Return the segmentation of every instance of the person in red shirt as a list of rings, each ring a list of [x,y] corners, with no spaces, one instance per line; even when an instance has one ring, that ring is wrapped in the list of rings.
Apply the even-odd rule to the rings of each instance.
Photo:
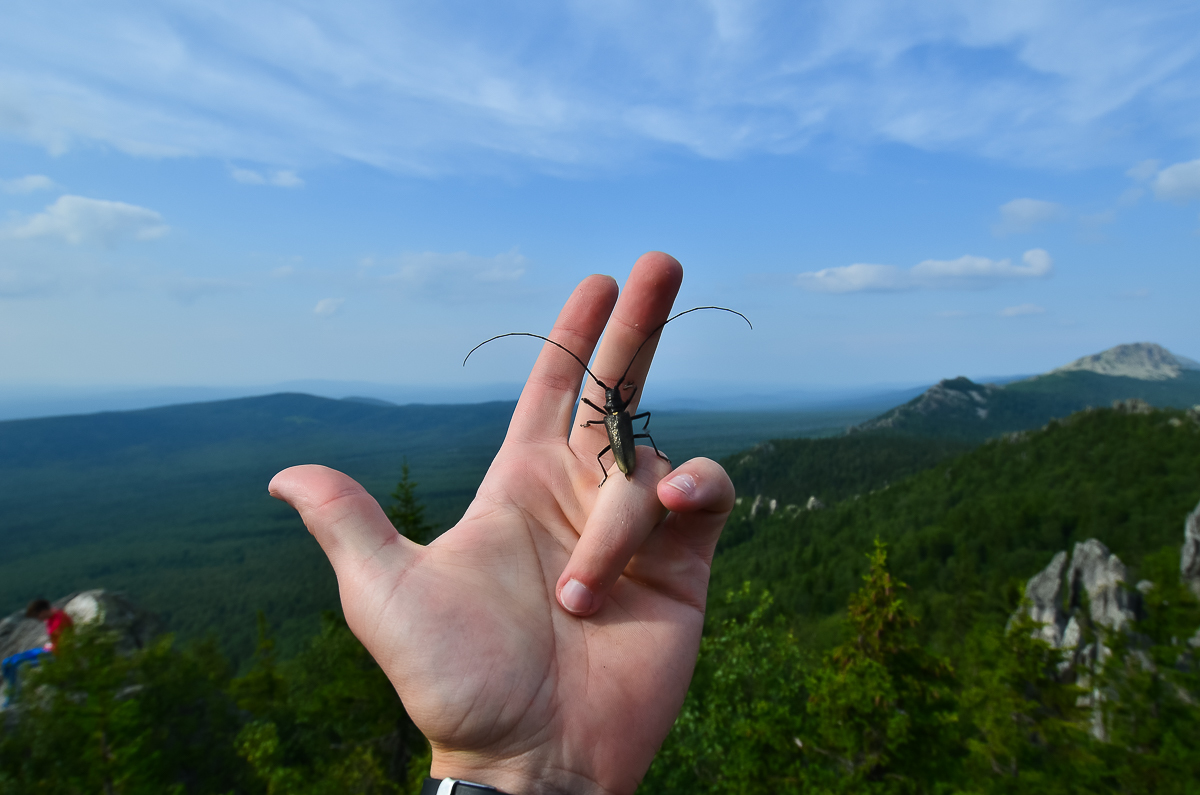
[[[26,612],[27,616],[41,620],[45,623],[49,639],[43,648],[48,652],[53,653],[56,649],[59,638],[65,629],[73,625],[73,620],[63,609],[54,609],[46,599],[39,599],[30,604]]]
[[[4,659],[1,665],[4,679],[7,683],[6,695],[3,706],[7,706],[16,694],[18,687],[18,668],[23,663],[38,665],[40,656],[53,653],[64,630],[74,624],[71,618],[63,609],[55,609],[47,599],[36,599],[28,605],[26,612],[27,618],[35,618],[45,623],[49,641],[42,646],[21,652]]]

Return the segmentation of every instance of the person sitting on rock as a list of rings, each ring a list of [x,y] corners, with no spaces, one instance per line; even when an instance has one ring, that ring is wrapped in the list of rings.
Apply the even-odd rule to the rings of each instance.
[[[43,597],[30,602],[26,610],[26,617],[44,621],[49,640],[43,646],[23,651],[5,658],[1,664],[4,678],[7,683],[7,695],[5,701],[5,707],[17,693],[19,666],[23,663],[37,665],[41,656],[54,653],[58,642],[64,630],[73,624],[71,617],[63,609],[56,609]]]

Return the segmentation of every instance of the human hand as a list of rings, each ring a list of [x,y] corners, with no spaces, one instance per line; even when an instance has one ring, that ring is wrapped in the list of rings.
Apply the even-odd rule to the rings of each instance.
[[[433,745],[432,775],[477,781],[516,795],[543,793],[633,793],[677,716],[691,678],[700,640],[711,560],[720,533],[734,502],[734,490],[722,467],[707,459],[694,459],[673,470],[648,447],[638,447],[635,474],[628,480],[615,470],[602,489],[596,454],[608,444],[603,426],[578,427],[597,414],[586,406],[572,419],[582,371],[570,356],[546,343],[516,407],[505,441],[462,521],[427,546],[416,545],[397,533],[374,498],[347,476],[320,466],[293,467],[274,476],[269,492],[297,509],[336,570],[346,621],[394,684],[413,721]],[[595,275],[582,282],[565,305],[550,336],[587,362],[606,324],[609,326],[592,371],[611,386],[649,332],[667,317],[683,276],[680,264],[663,253],[640,257],[618,301],[615,281]],[[643,349],[627,380],[642,385],[656,344],[653,340]],[[589,378],[583,394],[602,404],[603,393]]]

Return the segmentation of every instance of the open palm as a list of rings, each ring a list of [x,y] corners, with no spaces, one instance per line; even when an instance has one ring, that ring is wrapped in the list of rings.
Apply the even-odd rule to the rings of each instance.
[[[296,507],[334,566],[348,623],[393,682],[411,717],[434,745],[433,776],[475,780],[511,793],[604,791],[627,794],[635,789],[680,709],[692,672],[701,633],[709,568],[716,542],[733,502],[733,488],[721,467],[706,459],[695,459],[675,469],[643,447],[632,479],[616,476],[597,489],[603,474],[595,455],[608,443],[602,426],[579,427],[599,415],[587,406],[574,418],[581,366],[559,349],[546,344],[517,405],[507,437],[463,520],[425,548],[398,535],[375,500],[350,478],[320,466],[287,469],[273,479],[270,492]],[[608,325],[593,371],[613,385],[648,332],[666,319],[683,275],[679,264],[663,253],[642,256],[617,301],[616,284],[606,277],[591,276],[575,289],[549,337],[587,360]],[[653,354],[651,340],[630,372],[629,381],[642,384]],[[601,389],[589,382],[584,393],[602,404]]]

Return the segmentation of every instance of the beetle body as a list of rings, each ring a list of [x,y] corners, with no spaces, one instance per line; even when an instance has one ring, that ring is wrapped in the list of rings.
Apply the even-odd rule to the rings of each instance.
[[[631,416],[626,409],[633,399],[637,388],[632,384],[625,384],[623,388],[633,388],[628,398],[623,398],[620,393],[620,387],[607,387],[597,380],[605,389],[605,407],[601,408],[587,398],[583,398],[582,402],[605,415],[602,420],[593,420],[582,423],[580,428],[603,423],[610,443],[596,455],[604,475],[600,487],[608,479],[608,471],[602,460],[604,454],[611,451],[619,470],[629,478],[633,475],[636,465],[635,440],[639,438],[648,439],[656,454],[670,463],[670,459],[659,451],[653,439],[647,431],[650,415],[650,411]],[[634,434],[633,421],[644,417],[646,421],[640,434]]]
[[[611,387],[599,380],[581,358],[561,344],[541,335],[525,332],[512,332],[495,336],[482,342],[470,351],[464,359],[464,365],[474,351],[493,340],[510,336],[525,336],[537,338],[554,345],[564,351],[581,364],[585,371],[605,392],[605,406],[601,407],[585,397],[580,401],[602,414],[604,418],[583,422],[580,427],[604,424],[610,444],[596,455],[603,473],[602,487],[608,478],[608,471],[602,460],[605,453],[611,451],[619,470],[629,478],[634,474],[636,463],[635,439],[648,439],[658,457],[670,462],[669,458],[660,452],[648,431],[650,412],[631,415],[627,410],[637,391],[636,385],[624,382],[642,348],[661,331],[666,324],[685,314],[701,310],[718,310],[736,314],[753,327],[745,316],[735,310],[716,306],[702,306],[682,311],[662,322],[639,345],[620,379]],[[645,418],[642,433],[634,433],[633,421]],[[622,397],[621,389],[632,389],[627,397]]]
[[[604,422],[610,443],[610,447],[619,470],[628,476],[633,474],[636,464],[635,448],[631,445],[626,446],[625,440],[633,440],[633,430],[632,419],[627,412],[615,413],[609,413],[605,415]]]

